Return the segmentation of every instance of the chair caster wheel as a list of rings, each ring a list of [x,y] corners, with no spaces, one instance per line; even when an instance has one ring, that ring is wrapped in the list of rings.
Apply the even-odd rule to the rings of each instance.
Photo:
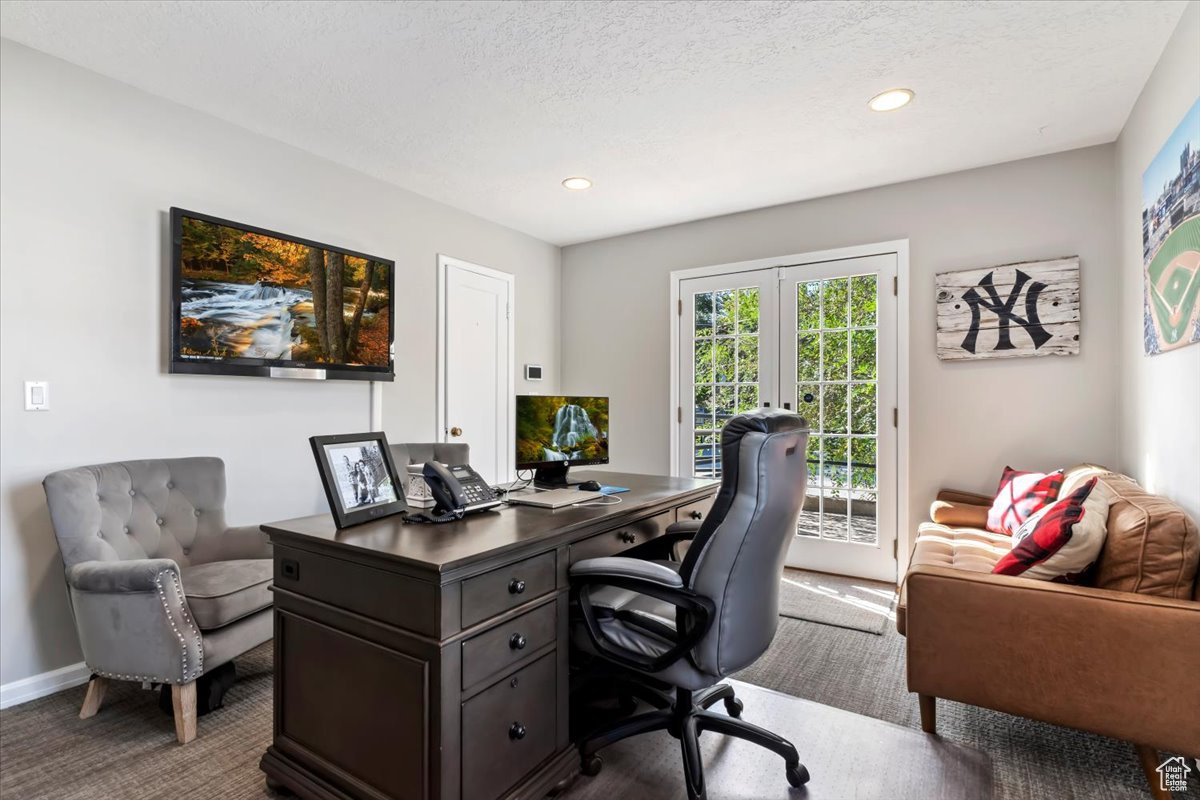
[[[597,754],[582,757],[581,770],[585,776],[593,777],[599,774],[603,765],[603,759]]]
[[[744,703],[735,697],[733,698],[726,698],[724,701],[724,706],[728,715],[734,718],[740,718],[744,709]]]
[[[809,781],[810,777],[808,770],[803,764],[796,764],[798,765],[786,767],[786,777],[789,783],[793,787],[800,787],[804,785]]]

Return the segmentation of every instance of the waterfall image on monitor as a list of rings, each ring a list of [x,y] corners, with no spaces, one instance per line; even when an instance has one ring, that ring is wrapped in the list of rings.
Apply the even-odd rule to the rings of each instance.
[[[393,262],[389,261],[173,208],[175,312],[172,363],[174,371],[262,374],[272,366],[333,369],[332,377],[357,377],[346,373],[367,372],[362,376],[380,380],[380,372],[391,374]]]
[[[608,462],[608,415],[609,405],[607,397],[580,397],[524,395],[517,397],[516,412],[516,462],[519,469],[533,468],[538,465],[559,462],[577,464],[599,464]]]

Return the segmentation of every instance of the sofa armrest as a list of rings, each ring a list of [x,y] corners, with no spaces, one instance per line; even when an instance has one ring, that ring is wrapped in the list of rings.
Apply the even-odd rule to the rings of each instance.
[[[985,508],[990,508],[994,501],[994,496],[987,495],[958,490],[948,489],[943,489],[938,492],[936,499],[939,501],[964,505],[982,506]]]
[[[160,558],[123,561],[89,561],[76,564],[68,569],[66,575],[69,586],[79,592],[121,593],[156,592],[160,574],[170,572],[178,576],[178,566],[173,560]]]
[[[955,700],[1127,740],[1177,753],[1200,756],[1200,680],[1200,603],[931,566],[918,565],[907,576],[907,666],[909,691]]]

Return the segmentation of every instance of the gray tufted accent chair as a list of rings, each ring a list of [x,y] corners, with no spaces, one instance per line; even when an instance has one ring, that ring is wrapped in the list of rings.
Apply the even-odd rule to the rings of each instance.
[[[257,527],[226,527],[224,508],[226,489],[224,464],[220,459],[200,457],[120,462],[54,472],[43,480],[51,519],[64,564],[67,585],[85,662],[94,674],[80,715],[84,719],[97,713],[109,679],[172,684],[177,737],[182,744],[195,737],[195,681],[202,675],[272,637],[271,596],[271,544]]]
[[[646,732],[666,730],[681,743],[688,800],[704,800],[705,788],[698,734],[709,731],[750,741],[784,757],[786,780],[797,788],[810,778],[793,745],[778,735],[740,719],[743,705],[723,679],[754,663],[771,645],[778,621],[779,580],[806,489],[808,424],[794,413],[772,410],[742,414],[728,421],[721,434],[723,480],[708,517],[699,526],[681,522],[667,528],[666,534],[620,556],[581,560],[570,567],[571,591],[579,619],[574,625],[573,640],[580,649],[595,656],[593,670],[602,682],[648,701],[656,710],[618,721],[594,732],[580,744],[584,774],[595,775],[603,764],[597,752],[611,743]],[[672,540],[691,540],[682,562],[667,558]],[[707,710],[719,701],[724,703],[726,715]]]

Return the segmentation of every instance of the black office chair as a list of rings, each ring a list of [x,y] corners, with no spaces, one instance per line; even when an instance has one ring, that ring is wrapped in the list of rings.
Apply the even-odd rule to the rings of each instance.
[[[699,525],[674,526],[662,541],[665,546],[687,538],[693,539],[682,561],[650,560],[659,554],[644,549],[639,558],[611,557],[582,560],[571,567],[572,596],[578,610],[572,639],[581,648],[594,654],[602,665],[616,665],[634,683],[632,692],[658,708],[601,728],[580,744],[583,772],[595,776],[603,764],[597,752],[607,745],[641,733],[664,730],[680,740],[689,800],[705,798],[702,761],[697,738],[701,730],[722,733],[764,746],[784,757],[788,782],[798,788],[810,779],[793,745],[771,732],[738,719],[743,708],[730,686],[719,681],[756,661],[770,645],[777,627],[779,579],[805,493],[807,426],[796,414],[776,411],[741,415],[729,420],[722,433],[723,481],[709,516]],[[723,700],[729,716],[706,710]]]

